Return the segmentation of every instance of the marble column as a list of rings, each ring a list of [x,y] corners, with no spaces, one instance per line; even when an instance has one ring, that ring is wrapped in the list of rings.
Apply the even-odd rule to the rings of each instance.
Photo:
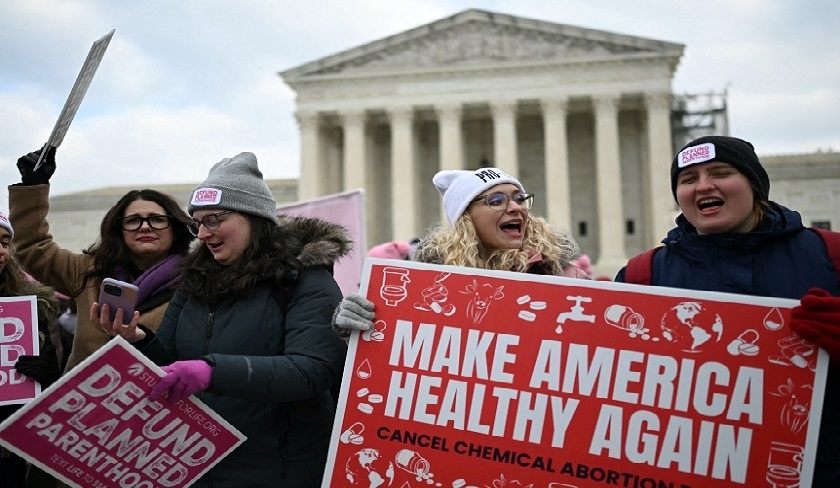
[[[625,225],[623,219],[618,116],[618,108],[619,98],[617,94],[592,96],[595,112],[596,178],[599,256],[597,264],[600,272],[612,274],[626,263],[624,240]]]
[[[550,223],[557,228],[566,231],[572,232],[571,201],[567,131],[567,120],[568,99],[564,98],[545,99],[541,102],[544,125],[546,195],[540,195],[536,197],[546,202],[546,216]]]
[[[436,111],[438,116],[439,132],[439,151],[440,155],[439,170],[446,170],[465,169],[466,165],[464,153],[464,140],[462,122],[463,107],[459,104],[447,104],[436,107]],[[445,211],[441,202],[440,209],[440,220],[446,220]]]
[[[319,114],[315,112],[297,112],[295,115],[300,131],[301,154],[300,173],[297,199],[301,201],[313,199],[324,194],[321,178],[324,173],[320,154],[319,121]]]
[[[412,107],[387,108],[391,126],[391,209],[392,239],[407,241],[415,236],[417,232],[418,210],[417,193],[415,189],[416,175],[414,133],[414,112]]]
[[[517,104],[515,100],[505,100],[503,101],[493,100],[490,106],[493,119],[494,137],[494,158],[493,165],[499,168],[515,177],[519,178],[517,145],[516,122]]]
[[[463,147],[462,112],[462,107],[459,103],[450,105],[443,105],[436,108],[439,123],[440,159],[440,169],[463,169],[465,166]]]
[[[366,188],[366,156],[365,131],[366,115],[364,110],[354,110],[352,111],[342,111],[341,116],[343,127],[343,191],[349,191]]]
[[[673,157],[671,123],[671,93],[651,93],[645,95],[645,102],[647,109],[647,148],[648,158],[646,168],[646,177],[647,187],[644,192],[649,198],[649,204],[646,210],[646,219],[650,224],[645,235],[645,246],[654,247],[659,244],[673,225],[672,210],[675,205],[670,186],[670,167]]]

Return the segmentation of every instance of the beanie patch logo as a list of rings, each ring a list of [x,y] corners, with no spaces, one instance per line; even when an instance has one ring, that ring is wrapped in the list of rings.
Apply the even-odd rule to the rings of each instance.
[[[201,206],[218,205],[221,201],[222,195],[222,191],[214,188],[199,188],[194,191],[190,204],[194,206]]]
[[[705,143],[700,145],[687,148],[679,153],[677,159],[678,168],[684,168],[690,165],[709,161],[715,159],[716,155],[715,147],[713,143]]]
[[[482,182],[486,183],[494,180],[503,178],[509,176],[504,173],[500,171],[492,169],[484,169],[475,173],[475,175],[482,180]]]

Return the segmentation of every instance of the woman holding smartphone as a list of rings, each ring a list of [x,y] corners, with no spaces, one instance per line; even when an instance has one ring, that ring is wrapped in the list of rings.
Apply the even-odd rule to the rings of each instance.
[[[331,314],[343,295],[331,273],[334,262],[348,253],[352,244],[345,228],[315,218],[276,218],[276,203],[261,174],[254,154],[246,152],[213,165],[206,180],[193,191],[188,209],[192,217],[189,225],[202,244],[194,247],[184,263],[183,279],[156,334],[138,327],[136,318],[126,325],[93,308],[89,315],[112,334],[120,334],[168,373],[154,386],[149,399],[174,404],[193,393],[245,435],[248,439],[206,473],[194,486],[221,488],[228,487],[319,488],[326,461],[335,408],[332,391],[338,388],[345,360],[346,344],[330,329]]]
[[[10,219],[17,231],[17,256],[24,268],[39,281],[76,300],[80,313],[66,370],[71,369],[110,339],[97,324],[87,319],[87,311],[99,298],[102,281],[107,277],[134,284],[139,288],[135,308],[141,322],[152,330],[156,329],[180,279],[175,267],[185,256],[193,239],[185,224],[190,219],[173,197],[157,191],[148,189],[128,191],[107,213],[101,221],[100,235],[92,245],[82,253],[75,253],[60,247],[52,238],[46,217],[49,210],[49,181],[56,168],[54,148],[50,148],[38,170],[34,169],[42,150],[23,155],[17,163],[22,178],[20,183],[9,186]]]

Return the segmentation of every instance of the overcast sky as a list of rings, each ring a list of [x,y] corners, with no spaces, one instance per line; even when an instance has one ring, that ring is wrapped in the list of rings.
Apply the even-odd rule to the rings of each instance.
[[[59,167],[51,182],[53,195],[120,184],[198,183],[213,163],[242,151],[254,151],[267,178],[293,178],[299,175],[298,131],[293,117],[294,94],[277,73],[301,64],[417,27],[472,8],[684,44],[686,48],[672,84],[676,94],[728,90],[730,133],[753,142],[759,154],[799,153],[840,148],[840,2],[833,0],[640,0],[578,1],[556,0],[477,1],[411,0],[304,0],[149,0],[138,2],[95,0],[0,0],[0,186],[18,182],[17,157],[44,145],[93,42],[113,29],[117,30],[57,156]],[[0,209],[7,210],[7,198],[1,199]]]

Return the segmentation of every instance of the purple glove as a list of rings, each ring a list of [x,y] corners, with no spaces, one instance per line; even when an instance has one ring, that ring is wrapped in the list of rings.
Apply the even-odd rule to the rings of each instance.
[[[173,405],[195,393],[206,389],[210,386],[212,367],[206,362],[202,360],[189,360],[187,361],[178,361],[162,368],[167,373],[153,388],[149,395],[149,401],[155,401],[168,392],[168,402]]]

